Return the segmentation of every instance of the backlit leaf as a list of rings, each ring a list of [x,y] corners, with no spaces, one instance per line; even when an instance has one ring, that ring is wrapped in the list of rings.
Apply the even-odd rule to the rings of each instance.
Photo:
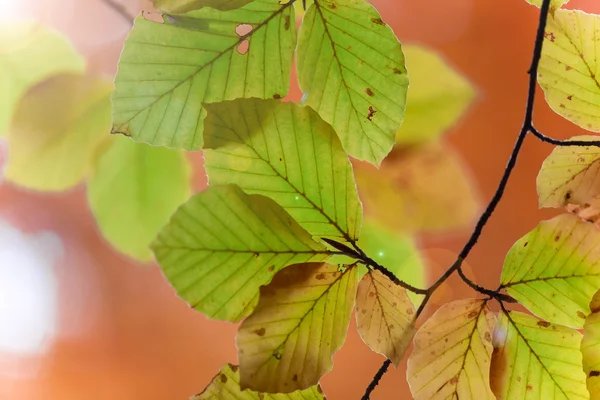
[[[310,108],[272,100],[242,99],[207,106],[208,114],[205,126],[205,164],[211,182],[217,184],[236,184],[246,192],[260,194],[271,198],[281,205],[297,222],[313,236],[332,238],[353,243],[358,238],[362,217],[362,208],[359,201],[350,162],[331,126],[325,122]]]
[[[5,173],[6,180],[31,189],[46,191],[59,191],[71,188],[81,182],[91,169],[95,154],[109,137],[110,125],[110,103],[109,99],[112,88],[111,83],[93,77],[76,75],[59,75],[37,86],[28,92],[19,105],[11,124],[7,138],[10,151],[9,161]]]
[[[587,386],[591,400],[596,400],[600,399],[600,292],[596,292],[590,304],[591,313],[585,320],[583,336],[581,347],[583,358],[583,367],[584,371],[587,376]]]
[[[435,232],[467,226],[476,217],[478,210],[478,199],[469,176],[455,152],[439,143],[433,143],[401,151],[395,151],[384,161],[379,170],[365,163],[355,163],[355,173],[360,195],[366,215],[393,230],[407,232]]]
[[[593,225],[583,221],[572,215],[564,214],[547,221],[541,222],[537,227],[515,243],[507,255],[502,272],[501,283],[507,292],[536,315],[551,322],[578,328],[582,327],[586,316],[589,312],[589,304],[594,294],[600,287],[600,232]]]
[[[113,109],[113,131],[131,136],[136,140],[170,147],[197,150],[203,146],[203,124],[206,112],[202,105],[242,97],[281,98],[287,94],[289,87],[289,77],[296,38],[294,11],[290,3],[281,5],[278,0],[255,0],[242,8],[223,12],[208,7],[182,15],[166,15],[164,25],[138,17],[125,45],[119,64],[119,70],[115,82],[116,90],[112,97]]]
[[[14,24],[2,23],[0,29],[0,137],[6,133],[11,119],[19,100],[30,87],[52,76],[64,73],[72,73],[83,72],[85,68],[85,59],[79,55],[64,36],[55,31],[35,23],[24,23]]]
[[[329,257],[329,253],[324,246],[316,242],[278,205],[272,200],[259,195],[247,195],[235,186],[212,186],[193,197],[176,211],[169,223],[160,232],[151,247],[166,277],[180,296],[194,308],[212,318],[237,322],[250,313],[258,301],[259,287],[268,284],[276,273],[287,265],[312,261],[323,261]]]
[[[259,303],[254,312],[241,326],[238,334],[237,343],[241,374],[241,387],[255,390],[274,393],[281,392],[285,393],[300,389],[305,389],[318,383],[320,377],[332,369],[332,355],[341,347],[344,342],[357,290],[357,267],[351,267],[342,272],[337,265],[319,263],[308,263],[295,265],[284,269],[275,276],[271,284],[261,289]]]
[[[99,227],[105,238],[120,251],[134,258],[144,261],[150,260],[152,256],[149,246],[159,229],[166,224],[176,208],[187,200],[191,193],[190,182],[191,169],[183,153],[163,148],[159,148],[133,142],[127,138],[119,137],[113,143],[106,153],[102,155],[87,187],[89,204]]]
[[[507,314],[501,313],[493,335],[494,353],[493,351],[490,377],[492,389],[498,400],[582,400],[589,399],[582,367],[582,356],[580,350],[581,334],[574,330],[547,322],[526,314],[514,311]]]
[[[570,0],[550,0],[550,12],[552,13],[554,12],[568,2]],[[525,0],[529,3],[538,7],[541,7],[543,0]]]
[[[407,378],[415,400],[443,399],[480,400],[494,400],[489,384],[490,361],[492,352],[491,335],[496,318],[487,306],[485,300],[466,299],[444,304],[418,331],[414,340],[415,348],[408,360]]]
[[[254,0],[153,0],[154,7],[163,12],[173,14],[181,14],[205,7],[209,7],[223,11],[231,10],[243,7]]]
[[[239,367],[234,365],[229,364],[224,366],[202,393],[190,398],[190,400],[224,400],[228,399],[243,400],[326,400],[321,388],[318,384],[305,390],[292,392],[286,394],[280,393],[276,394],[262,393],[249,390],[241,390],[240,385]]]
[[[554,111],[576,124],[591,131],[600,131],[600,64],[596,59],[597,38],[600,34],[600,16],[577,10],[566,10],[560,9],[548,18],[542,55],[539,67],[538,80],[545,93],[547,102]]]
[[[384,23],[374,7],[363,0],[316,0],[307,10],[299,35],[297,61],[298,77],[301,89],[304,93],[304,103],[317,111],[325,121],[331,124],[339,135],[345,150],[354,157],[379,165],[392,148],[396,133],[403,121],[408,80],[401,46],[391,28]]]
[[[416,310],[405,289],[395,284],[379,271],[371,270],[360,281],[356,301],[356,316],[358,332],[365,343],[374,351],[387,357],[397,366],[404,356],[405,351],[409,347],[415,331],[415,316]]]
[[[407,68],[410,72],[410,84],[404,121],[396,136],[396,143],[402,145],[409,145],[437,139],[449,128],[453,126],[466,110],[471,103],[475,96],[475,91],[467,79],[458,73],[433,51],[421,46],[403,46],[406,59]]]

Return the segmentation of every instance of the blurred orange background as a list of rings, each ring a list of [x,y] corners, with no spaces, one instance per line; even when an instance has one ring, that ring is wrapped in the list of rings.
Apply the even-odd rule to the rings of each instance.
[[[158,400],[185,399],[201,390],[225,362],[236,362],[235,325],[208,320],[178,299],[156,266],[142,266],[121,256],[102,239],[89,212],[82,187],[63,194],[37,194],[4,183],[0,185],[0,220],[30,234],[35,239],[21,245],[44,247],[39,253],[54,264],[50,287],[41,287],[47,302],[39,309],[27,299],[27,292],[21,293],[24,303],[0,305],[20,310],[25,318],[51,319],[41,347],[17,353],[0,352],[0,399],[15,400],[41,399],[48,400]],[[484,203],[493,195],[523,119],[527,76],[539,11],[522,0],[372,0],[386,22],[390,24],[402,42],[429,45],[472,81],[478,92],[477,100],[463,119],[444,138],[458,150],[471,171]],[[34,18],[65,33],[88,59],[90,71],[112,77],[115,72],[121,47],[129,28],[129,23],[100,0],[0,0],[0,23],[22,18]],[[496,288],[504,256],[514,241],[534,227],[538,221],[552,215],[551,211],[538,212],[535,180],[540,164],[552,148],[528,137],[505,196],[468,261],[467,271],[482,285]],[[329,399],[359,399],[384,358],[371,352],[359,339],[352,321],[345,347],[335,356],[334,371],[324,377],[322,384]],[[447,268],[468,237],[470,228],[443,236],[425,237],[419,242],[429,266],[430,282]],[[536,127],[546,134],[560,139],[582,134],[581,129],[554,114],[545,103],[539,89],[535,114]],[[387,373],[372,399],[410,399],[404,366]],[[443,301],[475,295],[465,285],[453,278],[429,308],[429,314]],[[598,0],[572,0],[567,7],[600,13]],[[191,155],[197,168],[194,184],[197,191],[205,185],[199,154]],[[147,2],[122,0],[131,15],[151,8]],[[11,282],[0,267],[5,290]],[[17,262],[9,267],[19,270]],[[11,239],[5,234],[0,240]]]

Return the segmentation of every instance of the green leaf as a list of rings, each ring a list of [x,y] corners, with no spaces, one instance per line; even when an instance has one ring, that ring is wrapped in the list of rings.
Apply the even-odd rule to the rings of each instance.
[[[113,87],[110,83],[100,79],[87,76],[73,75],[58,75],[31,89],[21,101],[13,119],[7,139],[11,151],[5,174],[7,180],[27,188],[43,191],[60,191],[69,189],[81,182],[93,166],[94,156],[109,138],[110,124],[110,106],[109,97]]]
[[[545,93],[547,102],[553,110],[562,116],[583,128],[596,132],[600,131],[600,65],[596,58],[597,37],[600,33],[600,16],[583,12],[578,10],[566,10],[560,9],[548,18],[542,55],[539,66],[538,80]]]
[[[566,400],[589,399],[582,367],[582,356],[580,350],[581,334],[574,330],[547,322],[519,312],[512,311],[508,313],[501,313],[493,335],[494,351],[492,357],[490,378],[492,389],[498,400]]]
[[[301,89],[304,93],[304,103],[317,111],[325,121],[331,124],[339,135],[345,150],[353,157],[379,165],[392,148],[396,133],[403,121],[408,81],[401,45],[389,26],[384,23],[375,8],[363,0],[317,0],[307,10],[299,35],[297,61],[298,77]]]
[[[465,299],[446,304],[424,323],[415,336],[413,353],[408,360],[407,378],[415,400],[443,399],[480,400],[494,400],[489,384],[489,374],[492,351],[491,333],[497,319],[487,306],[486,301],[475,299]]]
[[[406,350],[409,346],[416,330],[415,323],[415,308],[405,289],[395,284],[379,271],[370,270],[359,282],[356,300],[356,319],[358,332],[363,340],[372,350],[385,356],[391,360],[397,368]]]
[[[547,221],[541,222],[537,227],[515,243],[507,255],[501,277],[501,283],[508,293],[535,314],[551,322],[578,328],[582,327],[586,316],[589,312],[589,304],[594,294],[600,287],[600,252],[594,251],[600,243],[600,232],[591,224],[582,221],[572,215],[564,214]]]
[[[227,399],[246,400],[326,400],[320,385],[316,385],[301,391],[297,391],[287,394],[275,394],[263,393],[247,390],[240,389],[240,380],[239,367],[231,364],[226,364],[221,370],[212,380],[210,384],[205,388],[203,392],[190,398],[190,400],[223,400]]]
[[[438,139],[447,129],[453,126],[468,108],[475,96],[475,90],[467,79],[458,73],[433,51],[422,46],[403,46],[407,67],[410,72],[410,85],[404,121],[396,136],[396,143],[402,145],[410,145]]]
[[[206,113],[202,103],[213,103],[242,97],[281,98],[287,94],[289,87],[289,77],[296,38],[293,7],[288,4],[280,5],[278,0],[256,0],[242,8],[223,12],[206,7],[181,16],[166,15],[164,24],[152,22],[139,17],[126,42],[119,64],[119,71],[115,80],[116,91],[113,95],[113,131],[150,144],[193,150],[201,149],[203,140],[203,124]]]
[[[299,389],[305,389],[318,383],[319,379],[333,368],[332,356],[342,345],[345,339],[357,289],[357,267],[350,267],[342,271],[337,265],[318,263],[292,265],[278,273],[269,285],[261,289],[259,304],[254,312],[241,326],[238,334],[237,343],[241,374],[241,387],[272,393],[286,393]]]
[[[85,68],[85,59],[79,55],[69,42],[67,38],[55,31],[42,26],[37,23],[2,24],[0,28],[0,87],[2,91],[0,98],[0,138],[6,133],[14,111],[20,99],[30,87],[52,76],[64,73],[74,73],[83,72]]]
[[[581,350],[583,358],[583,367],[584,371],[587,376],[587,386],[591,400],[600,400],[600,308],[600,292],[596,292],[590,304],[591,313],[585,320],[583,336],[581,346]]]
[[[205,7],[210,7],[218,10],[225,11],[241,8],[253,1],[254,0],[153,0],[154,7],[163,12],[173,14],[182,14]]]
[[[166,224],[177,207],[189,198],[191,190],[190,183],[191,169],[183,153],[136,143],[126,138],[118,138],[100,159],[94,173],[88,183],[87,191],[89,204],[103,235],[115,248],[131,257],[144,261],[150,260],[152,256],[149,246],[159,229]]]
[[[323,261],[329,257],[329,253],[324,246],[316,242],[278,205],[272,200],[259,195],[247,195],[235,186],[212,186],[193,197],[176,211],[168,225],[163,228],[152,245],[152,249],[165,275],[180,296],[194,308],[211,318],[232,321],[239,321],[250,313],[258,301],[259,287],[268,284],[276,273],[287,265],[312,261]]]
[[[549,207],[560,208],[572,205],[584,206],[586,204],[585,208],[592,207],[596,209],[600,206],[600,179],[598,174],[600,166],[600,148],[593,146],[557,146],[543,163],[537,178],[537,189],[540,207]],[[581,141],[596,141],[599,137],[589,136],[577,136],[570,139]]]
[[[358,238],[362,217],[362,208],[359,200],[350,162],[331,126],[326,123],[310,108],[272,100],[243,99],[206,106],[209,113],[205,124],[205,165],[211,182],[218,184],[236,184],[246,192],[260,194],[271,198],[277,202],[305,229],[313,236],[333,238],[353,242]]]

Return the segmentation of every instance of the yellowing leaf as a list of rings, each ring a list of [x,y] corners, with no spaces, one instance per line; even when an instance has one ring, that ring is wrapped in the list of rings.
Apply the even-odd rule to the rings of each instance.
[[[166,13],[181,14],[205,7],[209,7],[224,11],[240,8],[248,4],[254,0],[153,0],[154,7]]]
[[[190,400],[226,400],[230,399],[241,400],[326,400],[321,388],[318,384],[305,390],[292,392],[287,394],[280,393],[276,394],[262,393],[249,390],[242,390],[240,387],[239,367],[234,365],[229,364],[224,366],[218,374],[214,377],[209,385],[205,388],[203,392],[190,398]]]
[[[150,260],[152,256],[149,246],[159,229],[166,224],[177,207],[188,199],[191,191],[190,182],[191,169],[183,153],[136,143],[126,138],[118,138],[100,159],[94,173],[88,183],[87,191],[89,204],[104,237],[120,251],[134,258],[144,261]]]
[[[356,301],[356,316],[358,332],[365,343],[374,351],[387,357],[397,366],[402,359],[406,350],[409,346],[415,331],[415,308],[404,288],[396,285],[380,272],[371,270],[360,280]]]
[[[271,284],[261,289],[259,304],[254,312],[241,326],[238,334],[237,343],[242,387],[272,393],[286,393],[315,385],[323,375],[331,370],[333,365],[332,356],[342,345],[345,339],[357,289],[357,267],[351,267],[342,272],[337,265],[316,263],[294,265],[284,269],[275,276]]]
[[[574,205],[597,210],[600,206],[600,148],[593,146],[557,146],[543,163],[537,178],[537,189],[540,207],[552,207],[559,208]],[[598,140],[597,136],[575,136],[570,140],[587,141]]]
[[[458,73],[433,51],[422,46],[403,46],[407,66],[410,76],[410,84],[404,121],[396,136],[396,143],[402,145],[410,145],[433,140],[439,137],[448,129],[453,126],[466,110],[471,103],[475,96],[475,91],[467,79]]]
[[[594,294],[600,287],[600,232],[591,224],[582,221],[572,215],[564,214],[547,221],[541,222],[537,227],[515,243],[507,255],[502,272],[501,283],[508,293],[535,314],[551,322],[578,328],[582,327],[586,316],[589,312],[589,304]]]
[[[581,350],[583,358],[583,367],[584,371],[587,376],[587,386],[591,400],[600,400],[600,292],[596,292],[590,304],[591,313],[585,320],[583,336],[581,346]]]
[[[306,13],[299,35],[297,60],[297,70],[300,86],[305,96],[303,102],[317,111],[325,121],[331,124],[339,136],[346,152],[354,157],[378,165],[391,150],[395,139],[395,135],[403,120],[408,82],[401,46],[390,27],[385,24],[373,6],[362,0],[315,0]]]
[[[545,93],[547,102],[554,111],[576,124],[591,131],[600,131],[600,65],[597,61],[597,37],[600,33],[600,16],[586,13],[578,10],[567,10],[559,9],[549,18],[545,33],[544,45],[539,67],[538,80]]]
[[[3,23],[0,30],[0,137],[6,133],[15,108],[19,100],[30,87],[52,76],[64,73],[72,73],[83,72],[85,68],[85,62],[82,56],[78,54],[65,37],[59,33],[35,23],[27,23],[11,24]]]
[[[582,356],[580,350],[581,334],[574,330],[547,322],[522,313],[513,311],[508,314],[501,313],[493,335],[494,349],[490,377],[492,389],[498,400],[582,400],[589,399],[582,367]]]
[[[280,4],[278,0],[255,0],[242,8],[226,11],[204,8],[182,15],[166,15],[164,24],[138,18],[125,44],[115,82],[116,89],[113,95],[113,131],[131,136],[136,140],[169,147],[197,150],[202,147],[204,118],[206,113],[202,103],[212,103],[244,97],[280,98],[288,94],[289,78],[296,37],[296,28],[292,3]]]
[[[260,194],[271,198],[281,205],[297,222],[313,236],[326,237],[349,242],[355,242],[359,234],[362,217],[362,209],[358,196],[350,162],[331,126],[326,123],[310,108],[272,100],[243,99],[207,106],[208,114],[205,125],[205,148],[206,168],[211,182],[217,184],[235,184],[248,193]]]
[[[434,232],[467,226],[477,216],[478,202],[471,180],[455,152],[437,143],[433,143],[424,146],[393,153],[384,162],[379,170],[365,164],[355,164],[355,174],[366,215],[393,230],[402,231]]]
[[[13,119],[7,139],[9,144],[10,154],[5,177],[18,185],[37,190],[50,191],[59,191],[71,188],[83,180],[92,167],[95,154],[103,142],[107,140],[110,129],[110,106],[109,97],[113,86],[108,82],[87,76],[71,75],[59,75],[32,89],[22,100]]]
[[[312,261],[323,261],[329,257],[329,253],[324,246],[316,242],[278,205],[272,200],[259,195],[247,195],[235,186],[212,186],[193,197],[176,211],[169,223],[161,231],[151,247],[166,277],[180,296],[194,308],[211,318],[232,321],[239,321],[250,313],[258,301],[259,287],[268,284],[276,273],[287,265]]]
[[[552,13],[554,12],[565,4],[570,0],[550,0],[550,12]],[[529,3],[538,7],[541,7],[543,0],[525,0]]]
[[[416,400],[442,399],[481,400],[494,400],[489,384],[490,357],[492,353],[491,334],[496,318],[487,306],[485,300],[466,299],[444,304],[418,331],[414,340],[415,348],[408,360],[407,376],[411,391]]]

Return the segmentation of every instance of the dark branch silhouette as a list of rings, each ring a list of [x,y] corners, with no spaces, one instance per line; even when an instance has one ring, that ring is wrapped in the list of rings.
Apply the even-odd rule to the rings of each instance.
[[[596,141],[569,140],[561,140],[552,138],[545,135],[540,132],[533,126],[529,129],[537,138],[544,142],[549,143],[556,146],[600,146],[600,140]]]
[[[122,17],[128,24],[132,24],[134,19],[135,19],[135,16],[129,13],[124,5],[114,0],[102,0],[103,4],[104,3]]]

